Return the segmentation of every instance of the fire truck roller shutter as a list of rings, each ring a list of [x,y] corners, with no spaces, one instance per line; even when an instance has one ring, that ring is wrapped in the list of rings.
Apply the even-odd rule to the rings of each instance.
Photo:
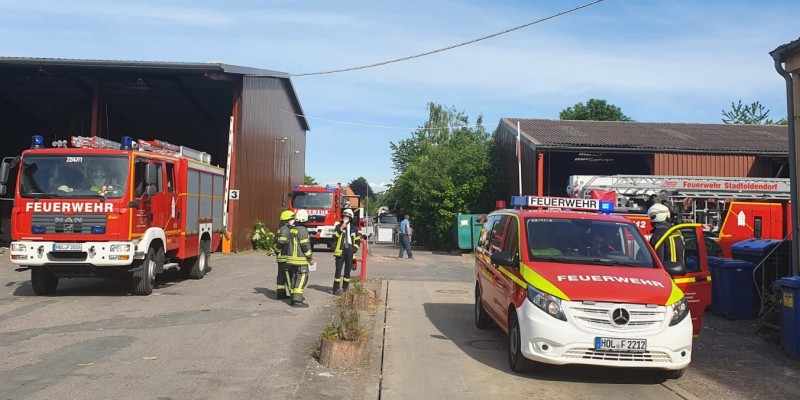
[[[222,175],[214,175],[213,180],[213,226],[214,232],[224,228],[223,224],[224,192],[224,179]]]
[[[192,170],[187,171],[187,187],[186,206],[185,229],[187,233],[192,233],[199,232],[200,190],[200,171]]]
[[[200,172],[200,210],[199,219],[211,221],[213,215],[212,211],[213,199],[212,197],[213,193],[213,179],[211,174],[207,172]]]

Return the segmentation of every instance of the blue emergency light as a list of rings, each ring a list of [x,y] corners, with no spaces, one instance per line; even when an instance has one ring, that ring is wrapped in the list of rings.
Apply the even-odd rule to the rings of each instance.
[[[31,148],[34,149],[39,149],[44,147],[44,141],[43,136],[39,135],[36,135],[32,136],[31,144]]]
[[[41,234],[45,233],[45,227],[43,226],[33,226],[32,229],[32,233],[35,234]]]
[[[614,203],[609,201],[600,201],[600,209],[599,209],[601,213],[613,213],[614,211]]]
[[[104,226],[92,226],[91,231],[92,234],[104,234],[106,230]]]
[[[296,185],[291,188],[294,190],[299,190],[300,188],[300,186]]]
[[[331,186],[332,185],[327,185],[326,188],[326,190],[330,191],[334,191],[335,187]]]
[[[123,136],[121,139],[121,145],[120,149],[125,150],[132,150],[133,148],[133,141],[132,137],[128,136]]]
[[[528,197],[526,196],[512,196],[511,201],[511,206],[514,207],[523,207],[528,205]]]

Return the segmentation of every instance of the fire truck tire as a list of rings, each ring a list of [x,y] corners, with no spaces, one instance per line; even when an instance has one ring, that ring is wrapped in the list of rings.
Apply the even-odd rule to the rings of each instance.
[[[684,374],[685,371],[685,367],[684,369],[674,370],[668,370],[664,372],[664,375],[666,379],[677,379],[681,378]]]
[[[157,271],[158,255],[159,253],[161,262],[163,265],[163,251],[157,252],[154,247],[150,247],[138,270],[134,271],[132,279],[132,287],[134,295],[150,295],[153,291],[156,269]]]
[[[51,271],[43,267],[31,268],[31,281],[34,292],[38,295],[45,295],[54,293],[57,287],[59,279],[53,275]]]
[[[474,314],[476,327],[480,329],[487,329],[493,327],[493,321],[485,309],[482,302],[481,298],[480,287],[476,282],[475,293],[475,301]]]
[[[535,362],[529,359],[525,358],[521,351],[521,345],[520,328],[515,314],[511,311],[509,318],[509,340],[508,359],[510,368],[516,372],[523,373],[532,372],[535,368]]]
[[[202,279],[204,276],[210,260],[210,242],[207,240],[203,240],[200,244],[199,254],[194,261],[191,266],[188,270],[187,276],[192,279]]]

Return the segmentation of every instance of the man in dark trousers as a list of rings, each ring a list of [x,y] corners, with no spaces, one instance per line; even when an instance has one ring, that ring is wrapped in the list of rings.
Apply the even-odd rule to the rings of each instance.
[[[670,222],[670,212],[669,208],[662,204],[656,203],[648,209],[647,213],[651,220],[653,228],[651,232],[650,243],[653,247],[662,263],[671,262],[685,265],[684,260],[685,243],[682,235],[680,231],[676,230],[669,234],[662,242],[660,246],[656,249],[656,245],[672,226]]]
[[[290,291],[287,282],[287,277],[288,271],[287,269],[285,249],[290,238],[290,229],[295,220],[295,213],[290,210],[285,210],[280,215],[280,219],[278,233],[276,240],[276,260],[278,265],[278,269],[276,287],[276,299],[286,299],[290,297]]]
[[[333,293],[338,296],[343,291],[347,291],[349,286],[354,257],[359,247],[360,236],[358,233],[357,226],[354,220],[354,215],[353,211],[349,209],[345,209],[342,214],[342,220],[336,227],[333,235],[335,242],[334,250],[335,264],[335,273],[333,287]]]
[[[308,304],[304,302],[304,289],[307,283],[307,277],[309,269],[308,264],[313,262],[309,234],[307,228],[303,225],[308,219],[308,214],[306,210],[301,209],[296,212],[295,217],[296,224],[290,227],[290,236],[287,245],[287,256],[286,261],[288,272],[287,283],[290,287],[291,299],[291,307],[307,308]]]
[[[410,240],[411,241],[412,230],[410,222],[410,216],[406,214],[403,221],[399,225],[399,232],[400,250],[399,254],[398,259],[403,259],[403,251],[405,250],[409,259],[414,259],[411,248]]]

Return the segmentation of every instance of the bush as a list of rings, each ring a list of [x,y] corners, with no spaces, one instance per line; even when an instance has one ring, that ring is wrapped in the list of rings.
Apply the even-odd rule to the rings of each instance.
[[[367,328],[361,323],[359,313],[354,300],[355,293],[348,291],[336,299],[336,304],[338,311],[338,321],[328,325],[323,332],[322,336],[329,340],[358,341],[367,336]]]
[[[276,235],[266,227],[266,226],[261,220],[256,220],[253,229],[252,241],[254,249],[265,251],[270,255],[274,255],[277,251],[276,246]]]

